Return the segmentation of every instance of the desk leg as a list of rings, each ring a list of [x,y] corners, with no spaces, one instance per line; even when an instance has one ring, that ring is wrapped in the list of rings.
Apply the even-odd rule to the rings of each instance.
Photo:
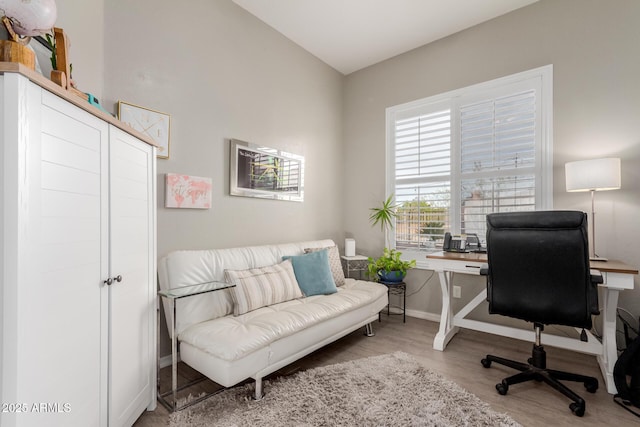
[[[620,290],[611,288],[605,288],[603,293],[604,305],[602,314],[603,324],[602,345],[603,349],[603,353],[597,357],[606,385],[608,393],[613,394],[618,393],[613,379],[613,369],[618,357],[617,351],[616,330],[616,314],[619,294]]]
[[[435,350],[443,351],[447,344],[458,331],[458,327],[452,327],[453,314],[452,299],[451,300],[453,281],[453,272],[445,271],[438,271],[442,294],[442,306],[440,324],[439,330],[435,337],[433,346]]]

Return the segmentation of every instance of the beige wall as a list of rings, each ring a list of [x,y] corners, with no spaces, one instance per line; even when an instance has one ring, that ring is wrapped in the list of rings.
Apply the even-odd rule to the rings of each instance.
[[[105,37],[104,22],[104,0],[56,0],[58,18],[55,25],[65,30],[70,42],[70,61],[73,66],[72,76],[79,90],[93,94],[102,102],[104,83],[104,41]]]
[[[182,6],[167,0],[109,0],[104,2],[105,37],[104,106],[115,112],[117,100],[121,100],[169,113],[171,117],[170,159],[158,159],[158,257],[172,250],[218,248],[330,238],[339,241],[343,236],[341,190],[344,179],[342,153],[342,108],[343,76],[228,0],[196,0]],[[229,196],[229,138],[253,142],[303,155],[306,162],[304,203]],[[204,210],[164,208],[164,174],[170,172],[209,177],[213,180],[212,209]],[[171,354],[163,321],[161,355]]]
[[[175,2],[166,0],[105,1],[105,102],[111,109],[119,99],[168,113],[171,117],[170,159],[158,161],[158,256],[176,249],[215,248],[296,241],[321,238],[342,239],[341,184],[344,178],[342,163],[342,104],[343,76],[228,0],[198,0],[178,7]],[[229,138],[237,138],[306,156],[305,203],[267,200],[229,196]],[[206,210],[164,209],[164,175],[167,171],[213,178],[213,208]]]
[[[622,190],[598,193],[596,197],[597,221],[597,249],[602,254],[640,267],[640,227],[637,220],[640,206],[640,57],[637,52],[640,41],[640,2],[633,0],[543,0],[532,5],[350,75],[346,78],[344,107],[346,176],[344,199],[345,232],[355,238],[360,251],[374,255],[384,246],[383,235],[367,224],[368,209],[385,198],[385,109],[391,106],[552,63],[554,72],[554,208],[590,210],[590,199],[587,193],[565,193],[564,164],[568,161],[608,156],[622,157]],[[413,310],[437,313],[440,309],[440,291],[438,277],[432,277],[420,292],[409,299],[408,307]],[[640,315],[640,285],[636,276],[636,291],[622,293],[620,305]],[[412,271],[408,279],[410,293],[416,291],[430,276],[430,272]],[[466,284],[470,279],[457,275],[455,284]],[[479,278],[471,283],[476,290],[483,286]],[[463,302],[473,294],[463,288]]]
[[[115,103],[122,99],[172,114],[171,159],[158,161],[158,252],[160,256],[173,249],[226,247],[327,237],[339,240],[346,236],[356,238],[359,254],[376,255],[383,246],[383,233],[369,226],[367,210],[384,199],[385,108],[405,102],[548,64],[554,65],[554,207],[590,211],[588,194],[564,192],[564,162],[602,156],[620,156],[623,160],[623,189],[597,194],[598,225],[597,238],[600,253],[640,267],[640,229],[636,220],[640,205],[640,57],[636,54],[640,39],[640,2],[633,0],[545,0],[350,75],[345,78],[228,0],[193,0],[188,7],[175,7],[175,2],[146,0],[132,2],[121,0],[58,0],[59,23],[71,35],[75,78],[82,89],[98,95],[108,110],[115,111]],[[306,197],[304,204],[228,197],[228,138],[238,138],[301,153],[307,158]],[[163,174],[177,172],[214,178],[213,208],[209,210],[171,210],[163,208]],[[409,308],[416,313],[439,313],[440,291],[437,278],[426,271],[409,272]],[[622,293],[621,305],[640,315],[640,285],[636,277],[636,291]],[[482,281],[458,276],[455,283],[480,289]],[[471,294],[465,287],[462,302]]]

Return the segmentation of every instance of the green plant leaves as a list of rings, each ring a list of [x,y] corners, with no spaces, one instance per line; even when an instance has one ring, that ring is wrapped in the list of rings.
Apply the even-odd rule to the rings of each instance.
[[[57,63],[56,52],[55,39],[51,34],[47,33],[45,33],[45,37],[48,44],[50,48],[52,53],[50,59],[52,67],[53,70],[57,70]]]
[[[392,193],[383,203],[381,207],[377,208],[369,208],[372,212],[369,218],[373,226],[380,224],[382,230],[389,229],[393,228],[393,221],[397,215],[396,210],[396,206],[393,200],[394,195]]]
[[[368,272],[369,278],[378,281],[378,272],[382,270],[387,271],[399,271],[404,274],[406,271],[416,266],[416,260],[404,261],[400,259],[402,253],[394,249],[385,248],[382,256],[376,259],[368,258]]]

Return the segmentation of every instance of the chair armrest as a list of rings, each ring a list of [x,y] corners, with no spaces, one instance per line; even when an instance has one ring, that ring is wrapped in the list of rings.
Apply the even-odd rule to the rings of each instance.
[[[484,276],[488,276],[489,272],[489,269],[488,264],[482,264],[481,268],[480,269],[480,275]]]
[[[604,281],[601,273],[599,270],[591,269],[590,272],[590,281],[594,284],[602,284]]]

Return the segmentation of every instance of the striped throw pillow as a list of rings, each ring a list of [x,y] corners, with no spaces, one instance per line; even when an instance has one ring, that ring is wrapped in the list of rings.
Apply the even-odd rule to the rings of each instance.
[[[260,268],[241,270],[225,270],[225,281],[236,286],[230,290],[234,305],[234,315],[236,316],[267,306],[303,297],[295,276],[291,260],[287,260],[277,264]]]

